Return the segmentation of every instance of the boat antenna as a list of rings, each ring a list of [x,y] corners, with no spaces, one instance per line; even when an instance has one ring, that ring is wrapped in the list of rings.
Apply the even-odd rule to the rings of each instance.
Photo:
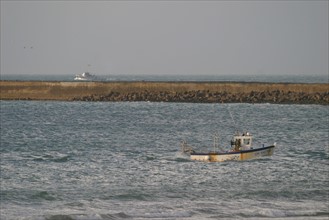
[[[238,132],[238,128],[236,124],[232,114],[229,107],[228,106],[228,110],[231,118],[234,124],[234,126],[237,132]]]

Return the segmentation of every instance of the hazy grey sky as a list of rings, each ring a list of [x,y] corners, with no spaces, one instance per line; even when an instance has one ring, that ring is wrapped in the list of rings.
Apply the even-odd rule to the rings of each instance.
[[[97,74],[241,74],[328,74],[328,1],[1,1],[1,74],[75,74],[88,70]]]

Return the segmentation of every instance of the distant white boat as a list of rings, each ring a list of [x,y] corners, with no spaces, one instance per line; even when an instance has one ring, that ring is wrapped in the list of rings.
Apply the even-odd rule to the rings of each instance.
[[[88,72],[85,72],[81,74],[77,74],[74,79],[74,80],[83,81],[91,81],[97,79],[95,75],[93,75]]]

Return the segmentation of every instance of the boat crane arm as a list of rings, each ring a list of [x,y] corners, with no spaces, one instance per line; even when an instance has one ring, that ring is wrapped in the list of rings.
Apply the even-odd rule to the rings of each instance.
[[[188,145],[186,140],[183,140],[181,143],[181,149],[182,153],[185,153],[190,154],[196,152],[194,151],[192,146]]]

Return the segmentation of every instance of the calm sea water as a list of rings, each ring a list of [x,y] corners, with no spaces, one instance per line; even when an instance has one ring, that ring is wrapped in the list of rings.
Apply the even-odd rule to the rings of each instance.
[[[167,75],[146,75],[141,74],[137,75],[125,74],[121,75],[111,74],[96,74],[98,81],[223,81],[256,82],[277,82],[300,83],[329,83],[328,75],[318,75],[314,74],[306,75],[292,75],[287,74],[277,75],[279,74],[271,75],[250,74],[240,75],[207,75],[203,74],[195,75],[175,75],[171,74]],[[67,75],[63,74],[45,75],[33,75],[25,74],[7,75],[1,74],[1,80],[36,81],[74,81],[75,74]]]
[[[311,105],[231,104],[210,104],[123,102],[119,103],[79,102],[11,101],[1,101],[1,207],[0,211],[1,219],[48,219],[52,220],[91,219],[135,219],[139,220],[152,219],[238,219],[329,219],[329,136],[329,106]],[[222,146],[227,146],[235,129],[228,110],[230,110],[239,128],[253,133],[257,145],[278,143],[272,157],[240,162],[208,163],[191,161],[179,151],[181,141],[185,139],[191,144],[204,149],[212,149],[212,137],[215,132],[220,132]]]

